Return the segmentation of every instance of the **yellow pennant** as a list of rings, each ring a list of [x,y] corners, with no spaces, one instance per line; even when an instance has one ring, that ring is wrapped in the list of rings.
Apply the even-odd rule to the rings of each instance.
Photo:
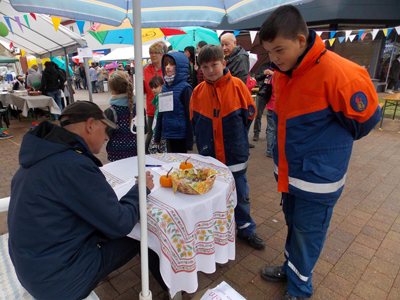
[[[387,37],[388,29],[382,29],[384,33],[385,37]]]
[[[27,51],[25,51],[21,49],[20,48],[21,56],[24,56],[26,52]]]
[[[51,17],[53,24],[54,27],[57,32],[58,30],[58,28],[60,24],[61,20],[61,18]]]
[[[329,43],[332,48],[332,46],[336,38],[331,38],[333,39],[329,39]]]

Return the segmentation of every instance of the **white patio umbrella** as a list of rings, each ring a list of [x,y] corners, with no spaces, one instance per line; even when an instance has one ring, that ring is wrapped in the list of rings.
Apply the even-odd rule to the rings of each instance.
[[[56,15],[78,20],[84,20],[117,26],[126,18],[130,19],[134,29],[134,45],[142,45],[141,28],[165,27],[202,26],[218,26],[226,16],[228,23],[236,23],[273,10],[284,4],[298,4],[313,1],[311,0],[203,0],[172,0],[168,1],[158,0],[99,0],[95,1],[89,0],[73,0],[65,1],[43,0],[10,0],[14,8],[18,11]],[[144,126],[145,128],[143,92],[143,69],[141,64],[137,64],[135,70],[137,117],[137,132],[140,215],[141,220],[147,220],[145,169]],[[141,222],[142,291],[139,299],[151,300],[152,296],[149,290],[147,244],[147,222]],[[142,60],[142,47],[135,47],[134,55],[138,62]]]

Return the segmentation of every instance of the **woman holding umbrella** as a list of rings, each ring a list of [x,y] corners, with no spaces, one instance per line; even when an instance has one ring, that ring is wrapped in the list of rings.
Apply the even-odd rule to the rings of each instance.
[[[144,93],[146,94],[147,120],[148,128],[152,128],[155,110],[155,106],[151,104],[154,97],[154,95],[149,85],[150,80],[157,75],[163,77],[162,73],[161,64],[162,59],[163,55],[167,52],[167,46],[161,41],[154,43],[150,46],[149,51],[151,63],[143,69],[144,83]],[[149,154],[148,149],[151,139],[153,135],[153,130],[148,131],[145,143],[145,148],[146,154]]]

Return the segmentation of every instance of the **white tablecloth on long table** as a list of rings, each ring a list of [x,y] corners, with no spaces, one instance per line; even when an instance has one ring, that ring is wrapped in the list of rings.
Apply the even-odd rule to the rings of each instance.
[[[151,171],[154,176],[155,186],[147,200],[149,244],[150,248],[157,252],[160,258],[160,271],[172,295],[181,290],[191,293],[195,292],[198,287],[197,272],[213,273],[216,269],[216,263],[225,263],[229,260],[235,259],[235,239],[234,208],[236,204],[236,193],[234,179],[229,169],[223,164],[212,158],[194,154],[177,154],[165,153],[146,156],[146,164],[157,165],[162,165],[162,168],[145,168]],[[202,195],[188,195],[178,192],[174,194],[172,188],[165,188],[160,186],[159,181],[160,175],[171,167],[178,168],[180,163],[189,156],[193,157],[189,161],[197,168],[214,168],[218,173],[213,187],[209,192]],[[103,172],[120,199],[134,185],[134,176],[138,174],[137,165],[137,156],[108,164],[102,167]],[[140,224],[137,224],[129,236],[140,241]]]
[[[51,113],[56,114],[61,114],[61,110],[53,99],[52,97],[42,95],[38,96],[19,96],[15,94],[11,93],[0,93],[0,101],[2,101],[3,105],[8,104],[14,105],[18,107],[18,108],[22,110],[22,115],[27,117],[29,109],[34,108],[41,108],[50,107]]]

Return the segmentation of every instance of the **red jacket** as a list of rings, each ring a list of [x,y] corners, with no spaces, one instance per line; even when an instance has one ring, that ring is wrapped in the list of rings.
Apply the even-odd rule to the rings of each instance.
[[[155,68],[153,64],[149,64],[146,68],[143,69],[144,83],[144,92],[147,96],[146,97],[146,108],[147,106],[146,114],[151,117],[154,117],[155,109],[156,107],[153,105],[151,103],[154,97],[154,95],[149,85],[150,80],[155,76],[157,75],[163,77],[162,70],[161,66],[157,72],[156,72]]]

